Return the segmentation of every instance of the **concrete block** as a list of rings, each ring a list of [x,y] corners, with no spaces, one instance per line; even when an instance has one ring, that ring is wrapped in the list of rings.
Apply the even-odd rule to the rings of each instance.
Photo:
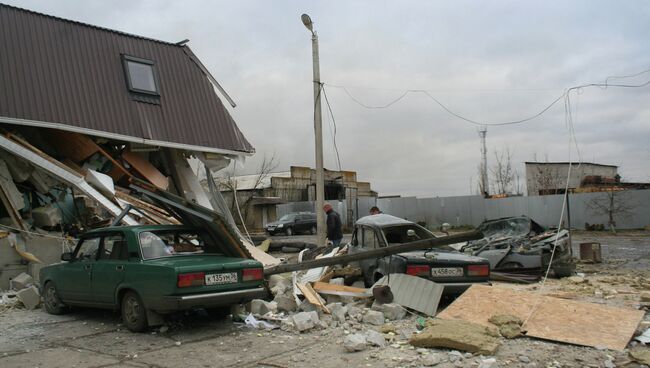
[[[17,294],[17,298],[24,304],[27,309],[32,310],[36,308],[40,303],[40,294],[38,289],[35,285],[31,285],[33,286],[20,290]]]
[[[10,284],[10,280],[14,277],[22,273],[27,272],[27,266],[19,264],[8,264],[2,265],[0,275],[0,290],[11,290]]]
[[[386,340],[382,334],[376,331],[372,330],[368,330],[365,335],[366,341],[370,344],[374,346],[381,347],[385,347],[386,345]]]
[[[364,323],[368,323],[373,325],[380,326],[384,324],[384,315],[382,312],[370,310],[364,316],[362,320]]]
[[[398,304],[392,303],[382,304],[375,302],[372,307],[373,310],[379,311],[383,313],[384,317],[389,320],[399,320],[405,318],[406,314],[407,314],[407,310]]]
[[[292,316],[292,321],[295,329],[300,332],[305,331],[311,329],[316,325],[313,319],[312,313],[316,313],[316,317],[318,312],[304,312],[298,313]]]
[[[275,302],[277,306],[277,310],[283,312],[292,312],[297,309],[297,305],[295,299],[293,295],[287,294],[278,295],[274,298],[274,302]]]
[[[367,348],[366,337],[360,334],[350,334],[345,337],[344,342],[344,348],[349,352],[363,351]]]
[[[29,274],[25,273],[21,273],[10,280],[11,289],[15,290],[19,290],[24,289],[33,284],[34,283],[34,279]]]
[[[56,226],[60,224],[62,220],[62,214],[59,208],[51,204],[45,206],[36,208],[32,210],[32,217],[34,221],[34,225],[38,227],[52,227]]]
[[[278,309],[277,303],[273,302],[269,302],[259,299],[253,299],[250,304],[250,312],[255,315],[263,315],[269,312],[277,313]]]
[[[327,307],[330,311],[333,320],[341,323],[345,322],[348,309],[340,303],[331,303],[333,304],[328,304]]]

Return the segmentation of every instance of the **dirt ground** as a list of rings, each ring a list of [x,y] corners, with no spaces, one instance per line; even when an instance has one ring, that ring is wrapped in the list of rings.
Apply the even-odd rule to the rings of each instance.
[[[287,332],[280,330],[266,331],[251,329],[228,319],[217,319],[200,312],[175,317],[167,326],[139,334],[130,333],[121,325],[119,315],[110,311],[77,309],[64,316],[52,316],[39,309],[33,311],[17,308],[0,310],[0,367],[216,367],[418,367],[422,366],[453,367],[478,367],[484,359],[490,358],[441,349],[415,349],[406,342],[416,328],[416,315],[410,315],[405,319],[393,322],[396,332],[384,335],[389,339],[387,347],[372,347],[360,352],[348,353],[343,347],[343,339],[348,334],[379,327],[353,322],[337,327],[319,327],[304,333]],[[573,239],[576,253],[580,242],[596,241],[602,243],[604,264],[579,264],[578,271],[584,274],[585,281],[575,282],[568,279],[549,279],[543,292],[598,303],[639,308],[639,292],[650,289],[650,232],[625,232],[614,236],[607,233],[584,232],[575,234]],[[525,337],[511,340],[504,339],[494,358],[500,367],[589,367],[640,366],[629,361],[627,352],[582,347],[543,341]],[[539,288],[539,284],[509,286],[529,290]],[[646,312],[645,320],[650,322],[650,316]],[[303,239],[308,241],[309,237],[292,237]]]

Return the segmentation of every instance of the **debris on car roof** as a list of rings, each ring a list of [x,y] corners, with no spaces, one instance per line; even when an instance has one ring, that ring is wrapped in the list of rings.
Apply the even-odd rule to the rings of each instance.
[[[462,246],[461,251],[488,259],[491,267],[493,278],[497,279],[524,282],[539,280],[549,266],[556,277],[565,277],[573,275],[575,271],[575,264],[570,243],[570,234],[568,230],[551,230],[545,229],[527,216],[517,216],[484,221],[476,228],[484,234],[484,238],[468,242]]]

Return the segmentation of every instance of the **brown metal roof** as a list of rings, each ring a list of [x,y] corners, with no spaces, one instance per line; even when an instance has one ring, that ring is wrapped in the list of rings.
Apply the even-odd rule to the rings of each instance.
[[[57,128],[128,141],[191,149],[196,151],[231,153],[253,153],[254,149],[243,135],[217,95],[208,77],[201,69],[199,61],[188,47],[145,38],[37,13],[0,3],[0,122]],[[122,54],[154,61],[161,97],[148,97],[135,94],[129,91],[122,63]]]

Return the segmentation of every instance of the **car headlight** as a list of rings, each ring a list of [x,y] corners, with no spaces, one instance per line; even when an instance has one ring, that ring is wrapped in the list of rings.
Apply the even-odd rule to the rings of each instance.
[[[283,226],[283,224],[281,224],[277,225],[278,228],[282,228]]]

